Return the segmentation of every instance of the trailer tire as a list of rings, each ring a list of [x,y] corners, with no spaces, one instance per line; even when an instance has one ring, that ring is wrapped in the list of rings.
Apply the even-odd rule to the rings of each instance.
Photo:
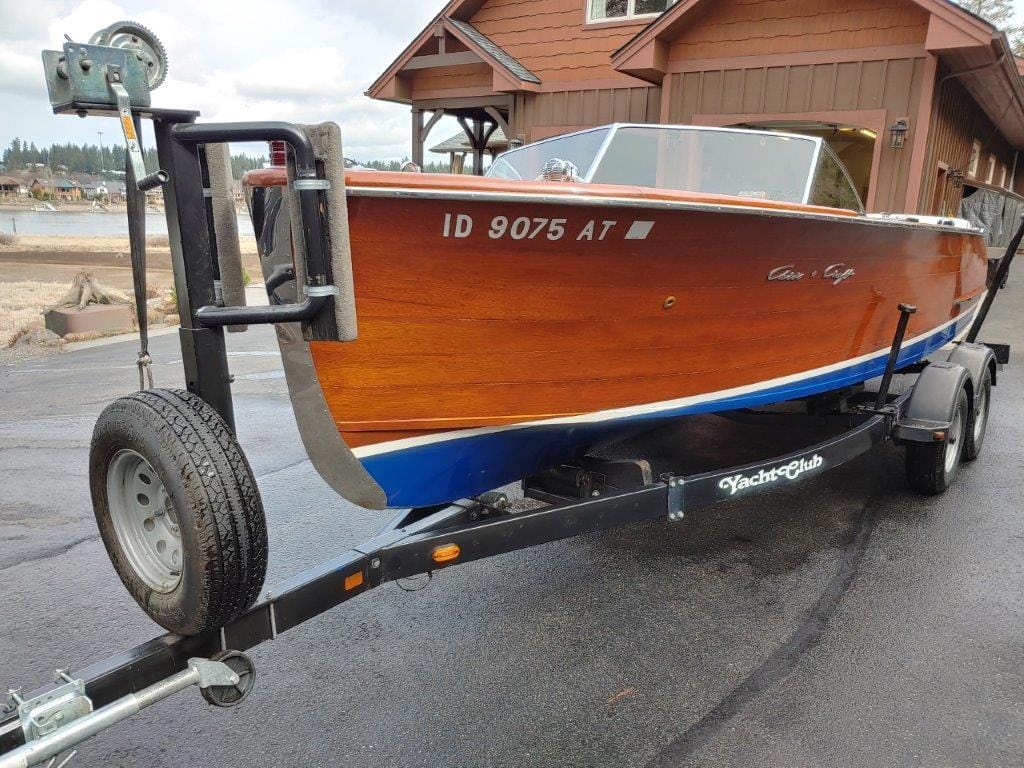
[[[964,448],[964,439],[970,423],[970,405],[966,390],[961,388],[958,395],[951,426],[946,439],[940,442],[929,443],[911,442],[906,445],[905,464],[907,480],[914,490],[925,495],[937,495],[945,492],[955,476],[960,466]]]
[[[981,382],[976,391],[974,407],[970,412],[970,421],[964,438],[963,461],[974,461],[979,456],[987,431],[991,402],[992,378],[991,370],[986,366]]]
[[[102,412],[95,426],[90,453],[90,486],[96,521],[111,561],[130,594],[156,623],[178,635],[193,635],[224,625],[248,609],[260,595],[266,572],[268,550],[265,514],[251,467],[226,423],[214,409],[192,393],[175,390],[148,390],[115,400]]]

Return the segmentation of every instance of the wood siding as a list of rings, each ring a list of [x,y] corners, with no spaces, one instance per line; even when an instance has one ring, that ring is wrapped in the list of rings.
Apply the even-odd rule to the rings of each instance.
[[[965,176],[965,183],[970,185],[972,181],[986,181],[989,157],[996,156],[996,176],[994,183],[998,186],[1000,162],[1005,164],[1009,175],[1013,167],[1015,152],[958,81],[950,79],[940,87],[938,110],[930,139],[931,149],[925,171],[925,181],[921,199],[921,209],[929,208],[937,193],[942,195],[947,207],[945,213],[949,215],[957,214],[964,190],[947,183],[944,192],[935,188],[940,164],[951,171],[956,170],[967,174],[974,141],[980,141],[982,148],[977,177]]]
[[[545,84],[610,79],[635,84],[637,80],[613,70],[610,55],[645,26],[644,20],[634,24],[584,25],[585,15],[583,0],[490,0],[469,19],[473,25],[540,78]]]
[[[446,95],[467,95],[491,91],[493,76],[491,67],[484,63],[480,63],[453,67],[434,68],[415,71],[410,77],[411,91],[413,100],[438,98]]]
[[[517,98],[514,131],[525,136],[527,141],[533,141],[550,136],[614,122],[658,123],[661,99],[661,87],[639,87],[635,88],[611,88],[567,91],[522,95]]]
[[[929,14],[918,6],[904,0],[713,0],[698,11],[670,48],[669,60],[746,56],[754,52],[761,54],[789,53],[897,45],[924,42],[927,32]]]
[[[776,118],[792,115],[794,119],[827,122],[847,122],[876,130],[882,143],[874,176],[873,210],[904,211],[912,152],[909,147],[902,150],[890,150],[886,127],[900,117],[917,116],[924,76],[925,58],[921,58],[748,68],[724,69],[678,73],[671,76],[668,93],[669,103],[668,115],[671,122],[729,124],[733,117],[740,119],[758,115]]]

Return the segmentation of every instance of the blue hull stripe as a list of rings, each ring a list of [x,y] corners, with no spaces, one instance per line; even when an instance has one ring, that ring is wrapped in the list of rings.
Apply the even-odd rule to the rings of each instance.
[[[881,375],[885,367],[887,351],[881,351],[868,359],[824,373],[752,391],[654,411],[597,421],[513,426],[406,447],[396,446],[396,450],[365,456],[360,459],[367,471],[386,492],[391,507],[427,506],[472,496],[517,480],[571,458],[582,449],[623,436],[679,416],[754,407],[809,396],[858,384]],[[919,361],[948,343],[966,329],[976,310],[976,306],[947,327],[903,347],[898,365],[906,365]]]

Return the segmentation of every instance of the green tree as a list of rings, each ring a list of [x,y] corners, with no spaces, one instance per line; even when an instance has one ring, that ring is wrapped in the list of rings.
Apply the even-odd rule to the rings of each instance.
[[[983,18],[1006,33],[1015,54],[1019,56],[1024,54],[1024,28],[1013,23],[1015,18],[1015,10],[1013,0],[956,0],[962,7]]]

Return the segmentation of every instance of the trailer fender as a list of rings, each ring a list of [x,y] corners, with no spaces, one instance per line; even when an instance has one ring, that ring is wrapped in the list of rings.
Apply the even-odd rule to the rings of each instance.
[[[995,387],[998,367],[996,356],[992,348],[982,344],[965,342],[958,345],[950,356],[948,362],[963,365],[970,373],[975,390],[979,382],[983,381],[986,368],[991,372],[992,385]]]
[[[966,388],[969,399],[973,398],[973,379],[968,368],[956,362],[938,362],[928,365],[919,376],[907,404],[895,422],[893,434],[895,442],[934,442],[938,439],[942,439],[952,423],[960,391]],[[936,438],[936,433],[941,433],[943,437]]]

